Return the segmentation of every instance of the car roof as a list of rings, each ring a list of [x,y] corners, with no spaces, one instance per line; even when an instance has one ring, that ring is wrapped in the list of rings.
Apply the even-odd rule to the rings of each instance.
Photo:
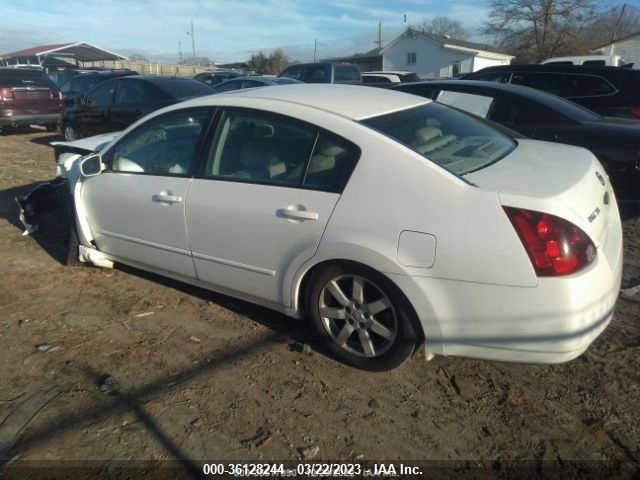
[[[406,109],[430,103],[428,99],[398,91],[377,89],[367,86],[336,84],[301,84],[280,85],[254,89],[245,89],[213,95],[209,95],[191,100],[189,105],[198,106],[216,105],[216,102],[223,98],[236,100],[238,104],[247,105],[251,99],[271,100],[301,105],[311,108],[325,111],[355,120],[359,120]]]
[[[484,72],[499,71],[520,71],[543,72],[581,73],[601,74],[622,74],[639,71],[627,68],[612,66],[597,66],[546,64],[514,64],[512,65],[507,65],[486,67],[471,74],[469,76]]]
[[[473,80],[437,80],[433,81],[428,81],[402,84],[403,86],[421,84],[437,87],[450,87],[454,89],[457,87],[475,88],[480,90],[496,92],[503,92],[526,98],[537,103],[539,103],[559,112],[564,113],[576,120],[585,121],[593,120],[598,118],[598,114],[593,112],[570,101],[547,92],[521,85],[509,84],[497,82]],[[392,88],[403,89],[400,86]],[[467,89],[461,88],[462,91]]]

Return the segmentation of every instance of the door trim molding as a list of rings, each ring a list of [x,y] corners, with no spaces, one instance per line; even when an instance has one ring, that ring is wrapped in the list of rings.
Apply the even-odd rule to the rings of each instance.
[[[158,249],[180,254],[187,256],[190,256],[190,252],[187,250],[179,248],[148,241],[129,236],[108,231],[102,230],[97,233],[105,236],[114,238],[146,246],[152,247]]]
[[[267,269],[230,260],[214,257],[199,253],[193,252],[191,253],[194,258],[212,262],[241,269],[246,270],[268,276],[275,277],[277,272],[275,270]]]

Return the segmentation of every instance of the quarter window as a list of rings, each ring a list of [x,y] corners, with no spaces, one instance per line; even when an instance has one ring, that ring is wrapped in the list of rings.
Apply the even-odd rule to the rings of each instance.
[[[123,138],[108,155],[105,163],[110,164],[110,170],[114,172],[141,173],[166,176],[173,175],[187,175],[195,164],[201,135],[209,120],[211,113],[209,109],[191,109],[172,112],[150,120]]]

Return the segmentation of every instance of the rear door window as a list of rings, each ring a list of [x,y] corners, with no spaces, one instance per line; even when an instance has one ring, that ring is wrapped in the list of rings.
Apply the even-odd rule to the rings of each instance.
[[[342,192],[351,175],[360,156],[360,149],[354,144],[332,133],[322,130],[319,134],[302,184],[309,188],[337,193]]]
[[[556,111],[542,105],[521,98],[511,97],[498,97],[488,119],[507,126],[516,130],[519,128],[529,129],[541,126],[550,125],[569,125],[574,123]]]
[[[302,67],[288,67],[280,76],[290,78],[301,81],[304,80],[303,77],[303,72],[304,74]]]
[[[596,75],[569,74],[561,73],[537,73],[528,72],[524,73],[513,73],[511,83],[523,85],[548,92],[566,98],[579,98],[609,95],[616,92],[615,88],[605,79]]]
[[[154,87],[139,81],[134,80],[132,81],[121,81],[116,95],[115,104],[120,105],[145,104],[152,104],[161,102],[164,98],[161,92]]]

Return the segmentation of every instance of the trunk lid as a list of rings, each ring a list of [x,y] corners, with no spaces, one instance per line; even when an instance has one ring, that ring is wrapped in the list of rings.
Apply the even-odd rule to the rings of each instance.
[[[548,207],[558,207],[556,211],[571,212],[571,216],[565,214],[561,216],[578,226],[590,237],[597,248],[602,244],[610,217],[614,203],[613,192],[604,169],[592,153],[582,148],[532,140],[521,139],[516,149],[505,158],[481,170],[465,175],[464,178],[481,188],[498,191],[503,199],[509,195],[530,197],[532,201],[527,205],[506,205],[532,209],[554,214]]]

